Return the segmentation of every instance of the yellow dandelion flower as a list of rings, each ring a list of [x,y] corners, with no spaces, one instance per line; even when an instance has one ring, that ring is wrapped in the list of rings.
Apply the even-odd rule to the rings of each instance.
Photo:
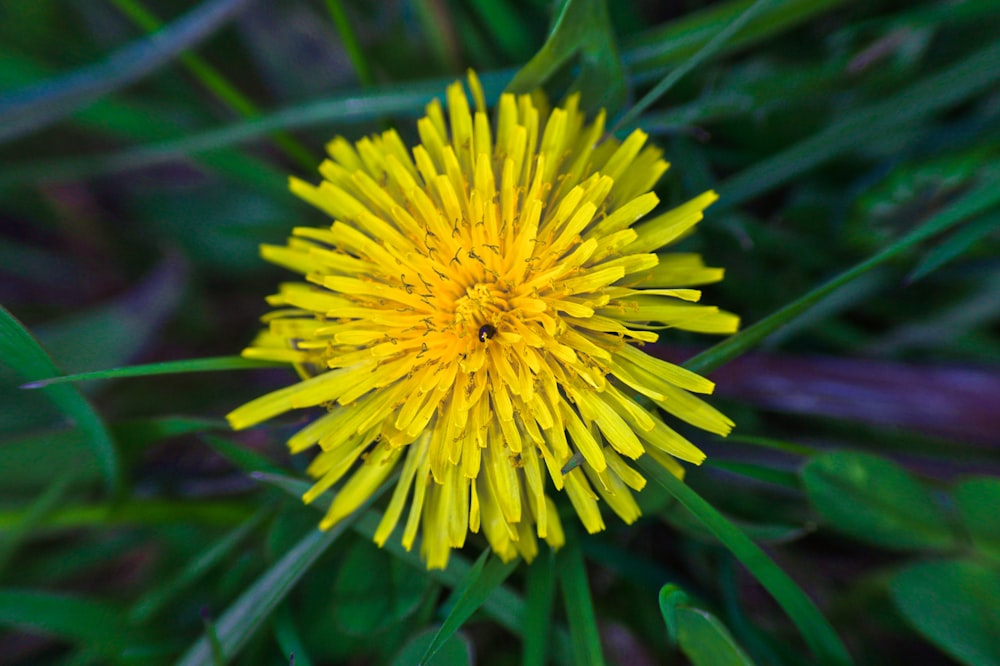
[[[234,429],[246,428],[293,409],[323,406],[326,412],[289,439],[292,452],[321,448],[307,471],[318,480],[304,499],[307,503],[346,477],[320,526],[326,530],[353,512],[397,469],[400,475],[374,539],[381,546],[396,528],[408,506],[401,541],[409,549],[420,532],[427,567],[446,567],[451,549],[463,547],[469,532],[481,532],[501,558],[534,557],[539,537],[558,548],[564,535],[550,490],[565,491],[588,532],[604,529],[600,499],[629,524],[641,514],[633,496],[646,482],[629,462],[647,453],[678,477],[683,471],[674,458],[700,464],[705,454],[665,423],[651,403],[682,420],[713,433],[728,434],[733,422],[691,393],[712,393],[712,381],[641,351],[665,327],[717,334],[737,330],[737,316],[697,303],[701,293],[689,287],[721,280],[723,270],[704,266],[698,255],[654,253],[690,231],[717,196],[709,191],[672,210],[639,223],[659,202],[650,190],[668,166],[639,130],[621,142],[604,136],[604,113],[588,124],[575,96],[549,113],[541,96],[503,94],[491,126],[479,80],[469,73],[474,112],[460,82],[447,88],[447,110],[435,99],[417,125],[421,143],[410,152],[393,129],[353,144],[338,136],[327,147],[330,157],[318,168],[324,180],[317,186],[292,178],[290,190],[333,218],[329,228],[297,227],[285,246],[263,245],[262,257],[304,276],[306,281],[284,283],[268,301],[275,309],[263,319],[267,325],[243,356],[294,363],[303,380],[242,405],[227,416]]]

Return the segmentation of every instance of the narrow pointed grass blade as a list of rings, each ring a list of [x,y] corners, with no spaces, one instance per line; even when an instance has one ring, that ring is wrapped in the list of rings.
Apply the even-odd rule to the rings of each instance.
[[[482,605],[495,589],[505,581],[521,561],[517,557],[506,563],[496,557],[491,557],[491,551],[485,550],[463,577],[458,586],[454,589],[451,598],[455,601],[452,609],[428,646],[419,663],[423,665],[428,664],[441,648]]]
[[[934,214],[913,230],[884,249],[788,304],[770,315],[688,360],[684,366],[703,375],[754,348],[769,336],[804,314],[842,288],[868,272],[926,240],[972,217],[977,216],[1000,204],[1000,170],[993,169],[984,175],[979,184],[967,192],[952,204]]]
[[[398,539],[390,538],[383,547],[389,553],[441,584],[451,588],[457,587],[468,574],[473,565],[459,554],[452,554],[447,567],[442,570],[428,570],[418,554],[405,549]],[[523,623],[526,612],[525,601],[506,586],[501,584],[495,588],[482,604],[482,610],[501,626],[518,636],[523,633]],[[281,474],[259,473],[254,475],[258,480],[278,488],[298,499],[313,486],[310,482]],[[553,661],[559,664],[574,664],[570,639],[563,628],[546,626],[551,644]],[[353,525],[353,530],[368,539],[373,538],[382,515],[374,510],[366,510]],[[331,500],[327,492],[310,505],[321,511],[327,508]],[[395,482],[390,478],[389,485]]]
[[[249,587],[219,618],[215,625],[219,642],[225,659],[232,660],[272,614],[321,555],[347,531],[363,509],[327,531],[312,530]],[[207,635],[195,642],[177,662],[177,666],[207,666],[213,663],[211,645]],[[384,485],[363,506],[369,506],[388,486]]]
[[[393,115],[417,116],[430,99],[440,94],[454,78],[447,78],[372,89],[311,102],[226,126],[169,140],[128,149],[121,152],[77,158],[67,157],[0,167],[0,188],[42,180],[71,180],[86,176],[129,170],[203,154],[214,154],[219,149],[249,142],[278,129],[291,129],[323,125],[369,121]],[[509,70],[485,74],[480,77],[487,99],[495,100],[500,90],[512,74]]]
[[[0,97],[0,143],[38,130],[70,114],[96,99],[137,80],[174,59],[177,55],[203,40],[232,18],[246,4],[248,0],[208,0],[158,33],[132,43],[111,54],[104,62],[85,67],[58,78],[41,82]]]
[[[232,530],[203,550],[175,575],[152,588],[132,605],[128,613],[129,620],[137,625],[147,622],[158,614],[179,595],[196,583],[222,562],[250,535],[260,526],[266,517],[270,515],[270,507],[264,507]]]
[[[9,529],[5,531],[4,538],[0,543],[0,575],[22,544],[28,540],[35,529],[42,524],[50,516],[63,500],[71,487],[73,478],[70,474],[56,478],[43,493],[33,500],[19,516],[15,514],[17,521]]]
[[[524,653],[523,666],[544,666],[547,662],[555,588],[555,577],[553,569],[554,552],[550,551],[543,552],[528,566],[527,573],[525,607],[523,618],[523,647]]]
[[[72,386],[56,386],[46,389],[46,394],[74,423],[83,434],[100,467],[106,486],[110,492],[117,493],[122,483],[118,451],[103,421],[87,400]],[[8,311],[0,305],[0,360],[24,378],[30,380],[60,374],[58,369],[45,351],[21,323]]]
[[[259,115],[260,111],[251,99],[245,95],[218,70],[196,53],[188,50],[179,54],[177,58],[195,78],[219,100],[236,113],[244,117],[254,117]],[[138,0],[111,0],[117,7],[137,25],[148,33],[154,33],[162,28],[162,23]],[[308,170],[315,167],[317,160],[299,141],[286,132],[276,131],[272,136],[275,144],[281,148],[289,158],[297,163],[300,167]]]
[[[573,535],[567,534],[567,542],[561,551],[556,555],[556,566],[562,596],[569,625],[575,663],[584,666],[599,666],[605,663],[593,605],[593,600],[578,539]]]
[[[912,283],[925,277],[974,247],[982,240],[1000,228],[1000,212],[992,212],[971,222],[937,245],[930,249],[918,265],[907,277],[907,283]]]
[[[757,0],[721,29],[694,54],[680,65],[672,70],[645,95],[629,108],[627,112],[620,117],[610,131],[612,134],[622,128],[630,126],[644,111],[673,87],[680,79],[700,65],[721,53],[728,43],[756,17],[778,4],[778,0]]]
[[[548,37],[542,47],[517,73],[508,86],[508,92],[527,93],[539,88],[574,57],[579,57],[580,67],[571,90],[580,90],[582,108],[594,112],[604,107],[613,113],[619,109],[626,96],[625,74],[615,41],[606,5],[602,0],[564,0],[559,9]]]
[[[719,185],[720,198],[713,210],[728,209],[781,185],[826,161],[854,150],[898,127],[943,110],[996,86],[1000,78],[1000,42],[995,42],[954,64],[913,84],[878,103],[847,113],[820,132],[747,168]]]
[[[98,652],[107,657],[121,654],[127,647],[136,643],[145,633],[130,626],[121,610],[111,604],[87,598],[30,590],[1,589],[0,594],[0,626],[12,627],[22,631],[53,636]]]
[[[98,380],[178,374],[197,372],[206,372],[241,369],[255,369],[273,367],[287,367],[287,363],[278,363],[253,359],[247,359],[237,356],[224,356],[196,359],[188,359],[177,361],[170,361],[115,368],[104,370],[79,373],[37,380],[21,385],[26,389],[34,389],[66,383]]]

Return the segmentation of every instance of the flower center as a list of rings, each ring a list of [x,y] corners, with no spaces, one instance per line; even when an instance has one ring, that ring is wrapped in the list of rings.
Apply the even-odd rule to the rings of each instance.
[[[457,328],[480,338],[491,338],[501,329],[505,315],[510,311],[509,293],[499,285],[493,282],[479,282],[467,288],[464,294],[455,300],[454,313],[454,322]],[[480,335],[485,326],[487,331],[491,331],[488,336]]]

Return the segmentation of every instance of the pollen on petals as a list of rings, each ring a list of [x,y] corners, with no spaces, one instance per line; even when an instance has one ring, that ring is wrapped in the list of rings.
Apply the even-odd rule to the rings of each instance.
[[[733,422],[693,393],[711,394],[715,384],[694,373],[651,356],[640,348],[669,327],[714,334],[735,332],[739,318],[702,302],[697,286],[721,280],[722,269],[706,267],[698,255],[662,252],[664,246],[690,233],[717,195],[712,191],[641,222],[660,202],[650,190],[668,165],[640,130],[620,142],[604,135],[604,112],[588,122],[574,95],[552,111],[540,96],[502,94],[491,120],[480,82],[469,72],[470,101],[460,82],[447,87],[445,105],[433,100],[416,127],[420,142],[409,151],[395,129],[353,143],[339,137],[329,143],[318,186],[293,177],[290,191],[331,218],[325,228],[296,227],[286,245],[263,245],[261,257],[300,275],[269,297],[264,329],[242,355],[290,363],[303,379],[237,408],[227,416],[233,428],[247,428],[292,410],[321,407],[326,410],[288,440],[291,451],[319,450],[308,470],[317,482],[304,498],[307,503],[333,487],[337,493],[319,527],[327,530],[359,508],[388,479],[399,473],[374,537],[380,547],[397,532],[407,550],[417,543],[428,568],[444,568],[451,552],[479,533],[503,559],[535,557],[539,538],[558,548],[565,538],[552,491],[565,493],[587,532],[605,529],[603,505],[629,524],[641,515],[633,495],[647,483],[631,462],[646,454],[680,478],[684,472],[677,459],[699,464],[705,454],[665,423],[663,413],[712,433],[728,434]]]

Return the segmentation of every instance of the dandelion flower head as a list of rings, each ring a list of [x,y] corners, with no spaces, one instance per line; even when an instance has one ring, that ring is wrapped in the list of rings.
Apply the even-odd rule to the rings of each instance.
[[[481,533],[503,559],[535,556],[540,538],[557,548],[564,538],[552,491],[564,491],[588,532],[604,529],[601,501],[628,524],[641,514],[633,495],[646,481],[630,462],[646,454],[679,477],[683,471],[676,459],[699,464],[705,455],[664,421],[658,409],[711,433],[728,434],[733,422],[693,394],[713,392],[713,382],[642,351],[666,327],[715,334],[737,330],[737,316],[698,303],[700,292],[690,287],[721,280],[722,269],[706,267],[698,255],[656,252],[690,231],[717,196],[711,191],[640,223],[659,203],[651,189],[669,166],[640,130],[621,141],[605,136],[603,111],[588,123],[575,95],[550,112],[542,95],[502,95],[491,124],[478,78],[469,73],[473,110],[460,82],[447,88],[446,107],[433,100],[417,125],[420,143],[410,152],[394,129],[352,144],[339,136],[330,143],[319,186],[292,178],[291,191],[332,218],[329,227],[296,227],[286,245],[263,245],[262,257],[305,277],[284,284],[267,300],[274,308],[264,319],[266,327],[242,355],[294,364],[302,380],[251,401],[227,415],[233,428],[245,428],[294,409],[323,407],[326,411],[288,440],[292,452],[320,447],[308,470],[317,482],[304,498],[308,503],[339,482],[338,490],[320,526],[328,529],[356,510],[395,472],[399,475],[374,539],[381,546],[402,522],[402,542],[409,550],[419,536],[427,567],[446,567],[451,549],[463,547],[470,532]]]

